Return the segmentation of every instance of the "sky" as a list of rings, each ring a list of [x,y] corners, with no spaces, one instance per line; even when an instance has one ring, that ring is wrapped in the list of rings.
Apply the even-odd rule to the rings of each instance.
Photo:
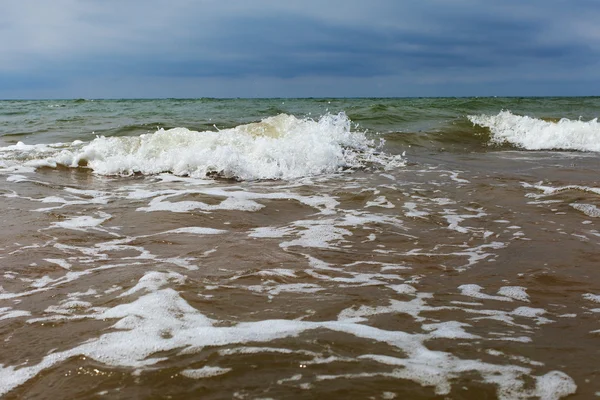
[[[514,96],[567,96],[600,95],[600,0],[588,0],[220,0],[2,0],[0,26],[0,99],[81,98],[310,97]]]

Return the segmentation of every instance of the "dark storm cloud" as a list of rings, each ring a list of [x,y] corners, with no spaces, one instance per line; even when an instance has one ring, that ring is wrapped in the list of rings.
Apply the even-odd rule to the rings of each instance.
[[[485,94],[485,89],[504,84],[520,89],[529,82],[534,92],[542,82],[556,87],[560,94],[571,94],[564,90],[577,77],[586,82],[599,82],[600,30],[597,23],[600,13],[598,3],[585,0],[573,4],[559,0],[518,2],[513,0],[497,3],[470,0],[406,2],[388,0],[318,2],[314,0],[282,2],[258,0],[252,2],[230,1],[124,1],[88,2],[73,0],[59,0],[51,6],[24,0],[10,5],[0,20],[0,28],[9,40],[0,45],[0,57],[5,61],[0,67],[0,98],[19,93],[20,81],[27,94],[35,92],[35,81],[43,88],[63,85],[65,95],[76,92],[81,82],[85,82],[85,95],[106,95],[108,86],[115,84],[113,97],[123,96],[115,82],[128,82],[128,94],[136,90],[135,81],[139,84],[139,93],[147,93],[141,85],[160,80],[197,85],[199,91],[211,77],[226,86],[233,80],[240,89],[239,96],[253,95],[246,92],[257,80],[278,90],[274,95],[298,95],[294,93],[281,93],[282,87],[297,88],[293,82],[329,82],[330,95],[345,93],[350,82],[357,87],[356,95],[390,95],[389,86],[397,86],[392,95],[418,95],[418,86],[423,85],[423,93],[431,93],[430,84],[438,85],[441,95]],[[156,87],[151,95],[176,97],[185,93],[167,84],[162,91]],[[460,92],[463,83],[479,89],[479,93]]]

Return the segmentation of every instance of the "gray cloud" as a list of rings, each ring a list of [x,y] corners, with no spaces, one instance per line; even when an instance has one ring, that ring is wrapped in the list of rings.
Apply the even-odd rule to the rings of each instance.
[[[0,17],[0,35],[5,38],[0,45],[0,97],[107,97],[252,96],[268,96],[493,95],[492,91],[513,89],[515,95],[569,94],[597,94],[589,91],[599,87],[600,33],[600,8],[595,1],[584,0],[573,3],[557,0],[506,1],[495,3],[471,0],[432,0],[417,2],[400,2],[392,0],[333,0],[326,2],[313,0],[282,2],[259,0],[248,2],[229,0],[179,1],[153,0],[105,1],[57,0],[51,3],[24,0],[10,3]],[[257,81],[265,86],[257,91]]]

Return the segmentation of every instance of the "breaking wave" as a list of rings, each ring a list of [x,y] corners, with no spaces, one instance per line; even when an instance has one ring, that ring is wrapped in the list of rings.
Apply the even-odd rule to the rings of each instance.
[[[600,124],[597,119],[586,121],[563,118],[557,121],[548,121],[527,116],[514,115],[509,111],[502,111],[496,115],[471,115],[467,118],[475,125],[488,128],[491,134],[491,143],[496,144],[511,144],[529,150],[571,150],[600,152]]]
[[[317,120],[297,118],[291,115],[283,114],[266,118],[259,122],[241,125],[230,129],[199,132],[183,128],[161,129],[153,133],[126,137],[108,137],[100,136],[88,143],[77,141],[67,145],[25,145],[20,142],[16,145],[0,148],[0,155],[12,154],[12,158],[26,159],[26,165],[36,167],[63,165],[69,167],[87,167],[102,175],[129,175],[138,174],[151,175],[165,172],[196,177],[213,176],[246,180],[265,179],[289,179],[338,172],[345,169],[361,168],[373,163],[386,166],[403,164],[400,156],[387,156],[378,152],[378,144],[363,133],[351,131],[351,122],[344,113],[335,115],[327,114]]]

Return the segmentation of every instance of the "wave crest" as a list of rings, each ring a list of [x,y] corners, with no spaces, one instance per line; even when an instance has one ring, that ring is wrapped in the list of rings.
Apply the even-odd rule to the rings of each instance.
[[[229,129],[199,132],[183,128],[161,129],[153,133],[129,137],[98,137],[87,144],[80,142],[49,156],[44,151],[45,158],[28,161],[31,166],[51,166],[62,165],[70,167],[85,166],[102,175],[127,175],[138,174],[151,175],[165,172],[196,177],[215,176],[245,180],[268,179],[289,179],[337,172],[344,169],[364,167],[370,163],[398,165],[401,161],[399,156],[393,157],[378,154],[376,143],[362,132],[351,132],[351,122],[343,112],[336,115],[326,114],[318,120],[296,118],[292,115],[282,114],[264,119],[260,122],[242,125]]]
[[[496,144],[508,143],[529,150],[571,150],[600,152],[600,123],[595,119],[589,121],[573,120],[564,118],[556,122],[547,121],[527,116],[514,115],[509,111],[502,111],[496,115],[471,115],[467,117],[472,123],[489,129],[491,134],[491,143]]]

